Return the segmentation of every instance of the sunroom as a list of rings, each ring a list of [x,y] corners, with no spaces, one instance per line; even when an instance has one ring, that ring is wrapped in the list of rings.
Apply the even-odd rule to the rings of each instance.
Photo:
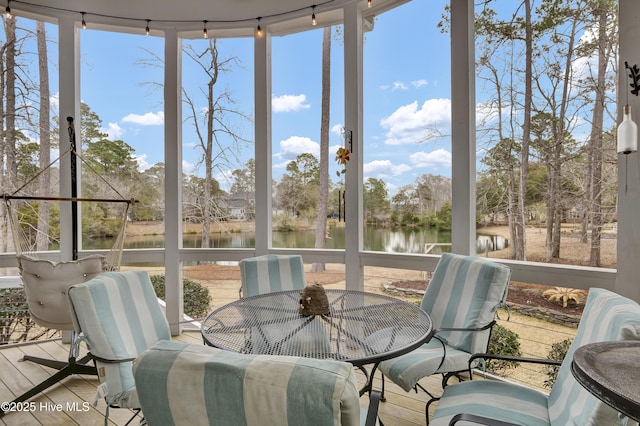
[[[566,22],[535,40],[539,48],[559,36],[564,46],[577,47],[568,65],[557,59],[530,63],[536,94],[529,117],[530,169],[524,169],[521,139],[501,158],[502,142],[523,137],[527,54],[519,34],[489,33],[490,24],[523,23],[527,4],[539,20],[546,2],[471,1],[333,0],[318,2],[281,1],[89,2],[78,0],[14,0],[1,3],[17,22],[17,91],[4,87],[3,194],[72,197],[74,185],[94,196],[136,200],[129,211],[121,267],[164,275],[166,312],[172,335],[188,342],[199,337],[185,321],[187,292],[181,283],[218,274],[236,274],[211,289],[209,311],[238,298],[240,259],[270,254],[303,256],[308,283],[323,282],[322,273],[340,276],[329,283],[345,290],[379,291],[385,283],[426,280],[444,252],[489,257],[512,268],[512,282],[580,290],[600,287],[640,302],[640,234],[640,163],[636,152],[617,153],[615,131],[628,104],[635,120],[639,107],[633,74],[640,55],[632,40],[640,36],[640,5],[631,0],[614,2],[608,25],[614,28],[606,65],[604,107],[599,129],[594,131],[595,90],[584,88],[596,82],[598,54],[593,42],[596,20],[576,1],[575,29]],[[83,205],[75,216],[72,203],[60,201],[52,216],[55,243],[37,255],[62,261],[110,251],[114,230],[94,231],[101,213]],[[553,164],[553,149],[540,141],[551,136],[540,129],[562,110],[556,104],[565,74],[571,81],[565,131],[572,136],[554,145],[563,151]],[[4,219],[0,259],[3,289],[21,286],[10,225]],[[100,185],[82,160],[77,175],[72,177],[70,156],[56,157],[72,144],[66,117],[73,117],[79,150],[108,182]],[[38,80],[38,22],[44,22],[50,94]],[[42,167],[53,162],[49,189],[27,186],[29,167]],[[526,205],[518,206],[519,183],[525,176],[534,183],[541,169],[548,170]],[[498,224],[508,248],[487,249],[479,244]],[[131,176],[109,169],[105,148],[126,157],[117,167],[138,169]],[[50,99],[51,117],[41,122],[38,95]],[[327,182],[308,192],[307,167]],[[46,126],[50,149],[46,157],[37,152]],[[550,183],[554,164],[563,167],[557,188]],[[585,182],[597,175],[601,198],[591,195],[595,190]],[[384,200],[374,205],[376,184],[384,189]],[[543,255],[525,254],[539,239]],[[413,424],[400,416],[387,419],[386,424]],[[441,235],[428,240],[425,228],[437,228]],[[338,148],[348,148],[348,160],[338,160]],[[514,160],[518,168],[509,182],[507,175]],[[587,149],[597,133],[600,146]],[[489,190],[501,185],[514,185],[510,190]],[[8,108],[10,92],[19,99]],[[7,384],[5,399],[16,393]],[[501,84],[510,94],[496,95]],[[105,217],[116,209],[100,208]],[[562,206],[550,211],[551,200]]]

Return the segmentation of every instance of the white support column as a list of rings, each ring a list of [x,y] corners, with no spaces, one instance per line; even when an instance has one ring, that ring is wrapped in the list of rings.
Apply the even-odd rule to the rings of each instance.
[[[267,254],[272,245],[272,131],[271,108],[272,87],[271,44],[271,36],[268,26],[265,26],[262,37],[254,37],[254,76],[255,98],[255,213],[255,250],[257,256]]]
[[[451,45],[452,139],[452,252],[468,255],[476,255],[476,230],[475,226],[476,168],[475,110],[474,5],[472,0],[451,2]]]
[[[65,16],[60,19],[58,27],[59,35],[59,86],[60,90],[59,101],[59,113],[60,121],[59,130],[60,152],[66,152],[70,146],[70,140],[68,132],[67,117],[72,117],[79,136],[80,122],[80,51],[79,28],[75,19],[71,17]],[[60,244],[61,260],[72,260],[72,244],[71,202],[60,202]],[[71,197],[71,167],[70,154],[61,158],[59,170],[60,188],[60,197]],[[78,135],[77,141],[79,150],[81,141]],[[77,181],[79,185],[80,176],[78,172]]]
[[[360,261],[360,255],[363,250],[363,167],[362,161],[363,155],[363,43],[362,16],[356,2],[344,6],[344,41],[345,131],[346,147],[351,151],[350,160],[346,167],[345,188],[345,219],[346,223],[345,248],[345,267],[346,289],[351,290],[364,290],[364,278],[363,267]]]
[[[640,189],[640,156],[637,152],[626,155],[618,153],[618,202],[617,245],[617,271],[615,291],[620,294],[640,302],[640,247]],[[636,65],[640,66],[640,51],[636,41],[640,39],[640,3],[636,0],[619,0],[619,45],[617,123],[621,123],[624,106],[628,100],[631,107],[631,114],[635,123],[640,123],[640,98],[630,93],[628,72],[625,68],[625,60],[631,66]]]
[[[165,139],[165,285],[166,315],[173,335],[179,335],[182,329],[180,322],[183,316],[183,293],[182,264],[180,257],[180,250],[183,246],[182,239],[182,176],[181,87],[181,54],[182,46],[181,41],[176,31],[165,31],[165,78],[164,83]]]

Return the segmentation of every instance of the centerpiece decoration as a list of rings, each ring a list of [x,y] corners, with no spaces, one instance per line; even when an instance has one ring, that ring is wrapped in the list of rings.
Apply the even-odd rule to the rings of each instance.
[[[304,288],[300,294],[299,308],[299,312],[302,316],[325,315],[331,314],[330,313],[328,298],[324,287],[318,284],[313,284]]]

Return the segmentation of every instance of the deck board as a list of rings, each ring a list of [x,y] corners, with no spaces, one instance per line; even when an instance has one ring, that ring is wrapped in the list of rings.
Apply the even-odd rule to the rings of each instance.
[[[103,425],[106,406],[104,400],[100,399],[95,407],[92,404],[98,382],[97,377],[91,376],[76,375],[67,378],[30,400],[35,403],[36,409],[32,411],[8,413],[0,420],[0,424],[13,426],[24,425],[48,425],[52,426],[81,425]],[[36,356],[67,360],[69,345],[57,340],[50,340],[42,343],[18,346],[6,346],[0,348],[0,401],[10,401],[30,388],[53,374],[54,370],[29,362],[19,361],[25,353]],[[388,426],[409,426],[424,425],[424,405],[427,398],[424,393],[405,392],[394,384],[386,381],[386,402],[381,402],[379,412],[381,420]],[[127,409],[109,409],[109,425],[114,426],[126,425],[133,412]],[[201,334],[196,331],[188,331],[173,339],[187,343],[202,344]],[[435,378],[424,381],[428,386],[437,389],[440,381]],[[379,389],[382,384],[378,373],[374,381],[374,387]],[[364,407],[367,403],[367,399],[364,395],[360,401]],[[358,373],[358,380],[363,381],[365,377]],[[62,407],[62,411],[57,411],[57,407]],[[136,420],[131,424],[139,424]]]

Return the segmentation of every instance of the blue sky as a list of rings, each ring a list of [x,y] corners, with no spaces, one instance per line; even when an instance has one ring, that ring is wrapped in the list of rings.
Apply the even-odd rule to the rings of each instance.
[[[447,0],[415,0],[376,17],[373,29],[364,34],[364,178],[373,177],[384,181],[391,195],[424,173],[451,177],[450,39],[438,27]],[[162,88],[163,74],[161,64],[150,61],[152,57],[163,58],[164,40],[159,37],[99,31],[88,28],[81,31],[81,98],[103,121],[104,130],[113,139],[120,139],[133,147],[141,170],[164,160],[164,112]],[[311,153],[319,157],[321,89],[322,19],[320,14],[318,26],[301,33],[272,38],[272,111],[273,179],[279,180],[288,162],[301,153]],[[215,91],[227,90],[235,103],[234,108],[249,116],[254,114],[253,38],[219,39],[220,56],[225,59],[234,56],[239,60],[230,73],[223,74]],[[337,182],[335,172],[339,167],[333,159],[336,149],[344,143],[340,132],[344,121],[344,83],[342,42],[333,40],[331,58],[330,177]],[[198,161],[200,154],[191,123],[187,121],[188,108],[183,104],[183,171],[203,176]],[[206,80],[201,70],[185,55],[183,59],[183,86],[201,111],[206,104],[203,92]],[[214,174],[223,189],[229,189],[231,170],[242,167],[254,155],[253,142],[243,146],[234,165],[218,168]],[[580,58],[574,61],[572,88],[583,77],[593,73],[594,58]],[[487,112],[482,103],[487,95],[480,76],[476,81],[478,93],[477,122],[495,120],[495,112]],[[579,141],[588,137],[588,106],[577,118],[572,133]],[[233,128],[244,137],[253,141],[253,123],[236,121]],[[52,94],[57,94],[56,47],[50,46]],[[184,45],[192,45],[196,51],[203,51],[206,39],[184,40]],[[491,135],[478,141],[478,158],[492,142]],[[512,2],[500,2],[503,12],[510,16]],[[55,44],[57,28],[49,29],[49,36]],[[581,36],[581,42],[590,38],[588,28]]]
[[[427,173],[450,176],[450,66],[449,35],[441,33],[436,26],[442,15],[446,0],[412,1],[377,18],[373,30],[365,34],[364,59],[364,178],[374,177],[385,181],[391,194],[402,185],[413,183],[417,176]],[[135,149],[141,169],[163,161],[163,132],[164,108],[161,88],[149,83],[162,83],[162,68],[142,65],[139,60],[151,57],[149,51],[161,58],[163,54],[163,39],[155,37],[86,30],[81,31],[81,98],[103,121],[104,130],[114,139],[121,139]],[[273,124],[273,179],[279,179],[287,163],[305,151],[319,156],[321,94],[321,62],[322,28],[310,26],[309,31],[283,37],[273,37],[272,60]],[[237,56],[241,64],[222,78],[220,85],[228,90],[240,111],[253,116],[253,39],[220,39],[221,56]],[[332,54],[330,177],[336,181],[333,153],[342,142],[340,132],[344,119],[343,45],[333,39]],[[183,171],[203,175],[197,164],[200,152],[195,148],[195,136],[187,123],[183,128]],[[186,56],[183,60],[183,85],[190,94],[204,105],[202,74]],[[236,168],[253,156],[253,144],[244,146]],[[253,140],[253,126],[249,123],[235,127],[245,137]],[[424,142],[425,136],[431,131],[445,136]],[[224,174],[219,171],[217,177],[224,189],[228,187]],[[204,40],[183,41],[197,48]]]

